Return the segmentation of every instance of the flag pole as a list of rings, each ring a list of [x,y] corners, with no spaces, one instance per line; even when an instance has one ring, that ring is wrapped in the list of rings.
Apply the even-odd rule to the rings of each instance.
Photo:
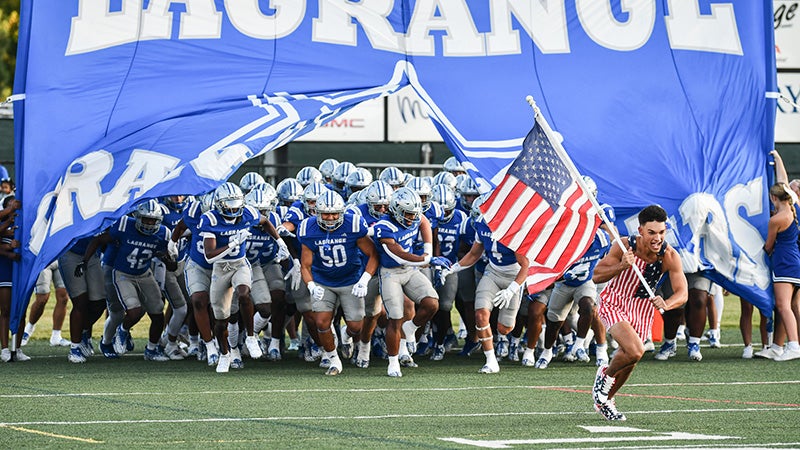
[[[586,192],[589,199],[602,221],[606,224],[614,239],[614,241],[625,254],[628,250],[622,242],[619,234],[608,218],[595,197],[590,191],[579,172],[559,140],[555,138],[554,132],[549,125],[536,104],[532,96],[528,95],[525,99],[534,111],[534,119],[540,126],[552,144],[553,148],[565,164],[572,177],[581,187]],[[634,265],[631,266],[650,297],[651,298],[655,297],[655,294],[645,279],[638,266]],[[663,314],[663,309],[659,308],[659,311]]]

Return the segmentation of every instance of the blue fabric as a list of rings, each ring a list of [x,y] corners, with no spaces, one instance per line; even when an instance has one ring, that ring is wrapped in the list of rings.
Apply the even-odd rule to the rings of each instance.
[[[183,11],[167,7],[162,19],[151,2],[104,2],[49,0],[22,0],[14,93],[27,95],[15,104],[15,177],[24,209],[19,218],[22,261],[16,268],[12,330],[24,310],[38,273],[74,241],[110,225],[144,198],[206,192],[228,178],[246,160],[266,153],[308,132],[359,103],[411,85],[432,110],[434,122],[454,155],[485,191],[498,182],[519,151],[533,118],[524,98],[531,94],[583,174],[594,177],[602,200],[616,207],[620,229],[641,207],[658,202],[675,218],[675,241],[700,270],[710,270],[726,280],[725,287],[770,312],[768,257],[761,250],[768,218],[766,154],[772,149],[776,102],[765,94],[777,90],[771,0],[704,0],[697,2],[641,2],[653,11],[626,11],[626,2],[568,2],[529,14],[497,10],[508,2],[425,2],[394,0],[385,11],[366,10],[375,2],[288,2],[273,11],[266,2],[213,1],[214,11],[202,12],[202,1]],[[541,22],[523,23],[535,15]]]

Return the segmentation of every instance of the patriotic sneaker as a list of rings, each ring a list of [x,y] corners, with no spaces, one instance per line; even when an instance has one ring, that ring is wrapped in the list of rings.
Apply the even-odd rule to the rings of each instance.
[[[229,353],[220,355],[218,354],[213,355],[216,356],[218,360],[215,371],[218,373],[228,373],[231,365],[231,356],[230,351]],[[209,361],[211,358],[209,354]]]
[[[18,348],[15,354],[13,360],[19,362],[23,362],[30,361],[31,359],[28,355],[24,354],[21,348]]]
[[[464,345],[462,349],[459,354],[461,356],[469,356],[474,353],[481,347],[480,342],[471,342],[467,341]]]
[[[500,369],[499,364],[496,363],[492,364],[486,363],[478,372],[482,374],[486,374],[499,373]]]
[[[185,359],[188,355],[177,343],[173,342],[168,342],[164,350],[164,354],[171,360],[181,360]]]
[[[62,337],[51,337],[49,342],[51,347],[69,347],[71,343],[70,341]]]
[[[250,358],[255,360],[260,359],[263,355],[258,339],[254,336],[247,336],[244,340],[245,347],[246,347],[249,354]]]
[[[113,344],[104,344],[101,339],[99,346],[100,350],[106,358],[112,359],[116,359],[120,357],[114,348]]]
[[[237,369],[244,369],[244,364],[242,358],[241,351],[237,348],[231,348],[229,353],[230,357],[230,368]]]
[[[695,361],[701,361],[703,357],[700,351],[699,343],[687,343],[688,355],[689,359]]]
[[[604,365],[598,368],[594,384],[592,390],[592,394],[595,405],[605,405],[608,401],[608,395],[616,379],[606,375],[606,371],[608,367]]]
[[[170,360],[170,358],[166,356],[163,352],[158,349],[152,350],[148,348],[145,348],[144,355],[144,360],[149,361],[165,362]]]
[[[415,368],[418,367],[418,366],[410,355],[401,355],[399,358],[399,363],[401,367],[411,368]]]
[[[575,351],[575,355],[578,362],[586,363],[590,361],[590,358],[586,351],[582,346]]]
[[[498,340],[495,351],[497,358],[500,359],[508,356],[509,352],[509,343],[507,338],[501,336]]]
[[[536,362],[534,366],[534,368],[539,369],[546,369],[549,365],[550,360],[551,362],[551,357],[546,357],[540,356],[538,360]]]
[[[445,345],[436,345],[430,358],[431,360],[435,361],[439,361],[443,360],[446,350],[446,349]]]
[[[676,342],[669,343],[665,341],[661,346],[658,352],[654,355],[654,359],[661,361],[665,361],[672,357],[676,355],[677,351],[677,347]]]
[[[606,403],[600,404],[595,403],[594,407],[596,411],[602,415],[606,420],[613,421],[626,421],[626,416],[618,411],[616,408],[614,399],[609,399]]]
[[[275,348],[273,348],[268,350],[267,355],[267,360],[272,361],[280,361],[282,357],[279,349]]]
[[[655,347],[653,341],[650,339],[646,339],[643,343],[645,353],[646,352],[653,352],[655,351]]]
[[[86,363],[86,358],[81,351],[79,347],[72,347],[68,356],[68,361],[72,363]]]
[[[22,338],[21,340],[20,347],[25,346],[26,346],[31,336],[30,333],[26,332],[23,332]]]

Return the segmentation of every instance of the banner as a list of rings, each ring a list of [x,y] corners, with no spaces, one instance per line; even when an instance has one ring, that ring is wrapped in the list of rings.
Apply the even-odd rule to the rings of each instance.
[[[24,208],[19,218],[22,257],[14,282],[15,326],[39,271],[78,238],[102,229],[143,199],[178,193],[194,194],[213,189],[246,161],[298,138],[361,103],[411,86],[425,103],[443,140],[485,191],[499,182],[518,153],[533,117],[524,97],[532,94],[579,169],[596,180],[601,201],[612,204],[624,219],[649,203],[660,203],[674,218],[676,239],[696,270],[713,270],[727,287],[767,311],[772,309],[770,273],[762,247],[768,218],[766,155],[773,145],[776,83],[772,1],[763,0],[699,1],[609,0],[542,1],[376,0],[358,3],[347,0],[274,0],[270,2],[222,0],[22,0],[15,93],[25,97],[15,103],[17,179]]]

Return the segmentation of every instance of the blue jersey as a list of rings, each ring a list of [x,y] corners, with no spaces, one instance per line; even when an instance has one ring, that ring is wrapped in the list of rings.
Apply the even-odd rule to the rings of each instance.
[[[611,247],[611,242],[607,233],[603,230],[598,228],[594,240],[583,256],[572,265],[563,275],[565,285],[573,287],[579,286],[592,279],[594,269],[598,263],[609,251]]]
[[[90,242],[93,240],[94,236],[88,236],[79,239],[74,243],[72,247],[70,247],[69,251],[79,255],[83,257],[88,247]]]
[[[374,233],[374,238],[380,259],[380,263],[381,267],[390,268],[399,267],[403,265],[395,260],[385,252],[380,242],[380,239],[394,239],[402,248],[406,252],[411,253],[416,238],[419,231],[419,222],[409,228],[405,228],[395,221],[391,215],[385,215],[373,225]]]
[[[424,213],[430,224],[433,233],[438,226],[439,222],[444,216],[443,210],[439,204],[432,201],[430,207]],[[414,247],[413,252],[416,255],[424,255],[424,242],[421,233],[417,237]]]
[[[284,223],[288,222],[294,225],[296,234],[301,222],[310,216],[305,211],[304,205],[302,201],[298,200],[291,205],[282,217],[282,222]],[[301,254],[301,245],[298,239],[291,239],[298,256]]]
[[[192,203],[184,211],[182,219],[187,228],[191,233],[188,255],[191,260],[201,267],[207,269],[211,269],[212,265],[206,262],[204,251],[203,240],[199,232],[198,225],[203,214],[200,200]]]
[[[462,242],[464,242],[464,237],[470,234],[474,235],[471,228],[468,227],[468,219],[466,214],[459,210],[455,210],[451,219],[448,222],[440,221],[437,230],[437,236],[441,256],[445,257],[452,263],[458,262],[458,251]]]
[[[166,205],[162,205],[164,210],[163,224],[168,228],[170,232],[174,231],[179,222],[181,221],[184,215],[184,211],[189,208],[185,207],[182,209],[173,209]],[[179,250],[178,261],[182,260],[186,258],[188,254],[190,240],[181,238],[177,242]]]
[[[246,252],[248,260],[254,265],[263,265],[271,262],[277,256],[278,250],[278,245],[276,240],[268,233],[258,226],[254,226],[250,228],[251,235],[248,239],[246,245]],[[278,216],[275,212],[269,212],[268,219],[275,228],[280,224],[280,220]]]
[[[250,206],[244,206],[242,215],[238,218],[232,221],[225,219],[217,210],[212,210],[202,215],[198,227],[200,238],[204,239],[210,237],[216,238],[216,248],[227,247],[229,242],[230,237],[242,231],[258,225],[260,221],[260,213],[254,208]],[[238,260],[245,257],[246,245],[239,245],[230,253],[219,260],[224,261],[229,261]]]
[[[496,266],[506,266],[518,263],[514,251],[492,238],[491,231],[485,221],[482,220],[477,222],[473,221],[473,225],[475,230],[475,240],[481,242],[484,247],[484,251],[490,262]]]
[[[136,219],[125,215],[107,231],[113,240],[111,245],[116,247],[115,251],[111,250],[114,254],[113,260],[109,261],[113,269],[131,275],[142,275],[149,269],[153,258],[156,253],[166,252],[169,235],[169,231],[164,225],[160,225],[158,231],[150,236],[140,232],[135,228]]]
[[[313,280],[323,285],[333,287],[338,287],[352,285],[356,283],[363,272],[361,257],[357,244],[357,240],[367,235],[368,228],[361,216],[350,214],[345,214],[343,223],[335,230],[330,232],[320,229],[316,217],[311,217],[301,222],[297,235],[299,241],[313,253],[313,259],[311,269]]]

